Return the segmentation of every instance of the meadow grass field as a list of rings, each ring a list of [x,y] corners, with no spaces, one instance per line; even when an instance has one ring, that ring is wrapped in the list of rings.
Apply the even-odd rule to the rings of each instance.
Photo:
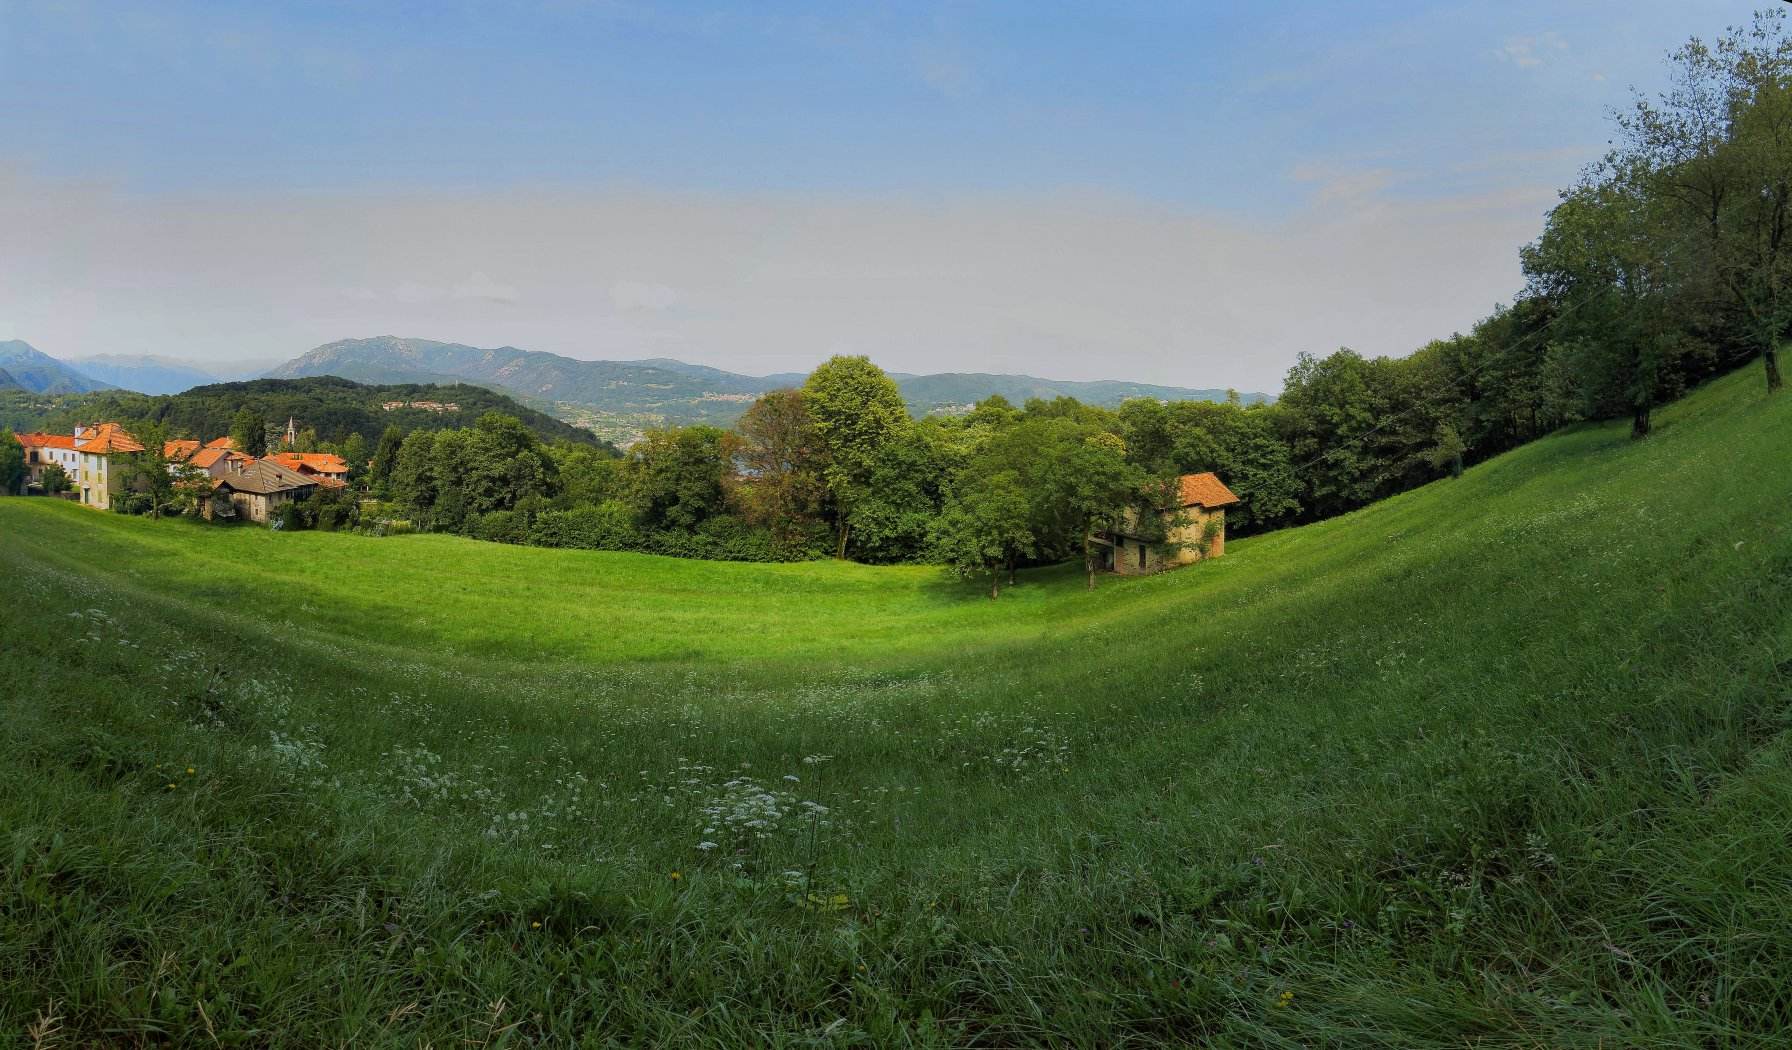
[[[1090,594],[1073,568],[1028,571],[998,602],[934,568],[726,564],[497,546],[447,537],[287,534],[110,516],[44,500],[0,499],[0,1028],[27,1046],[1344,1046],[1733,1047],[1783,1045],[1792,1006],[1792,397],[1765,398],[1748,371],[1713,382],[1661,413],[1657,434],[1633,444],[1626,424],[1580,426],[1348,517],[1230,544],[1227,558],[1151,579],[1107,578]]]

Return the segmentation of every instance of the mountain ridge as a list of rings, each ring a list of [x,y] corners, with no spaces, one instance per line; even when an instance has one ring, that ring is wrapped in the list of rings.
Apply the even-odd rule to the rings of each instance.
[[[731,424],[755,398],[774,389],[801,384],[802,372],[752,376],[666,358],[588,361],[510,346],[488,348],[409,337],[380,336],[336,341],[315,348],[265,373],[268,379],[331,375],[367,383],[420,382],[470,382],[502,390],[529,404],[613,438],[627,439],[649,426],[694,423]],[[1032,376],[966,372],[929,374],[891,373],[914,414],[961,411],[995,393],[1014,401],[1065,396],[1110,408],[1133,396],[1170,400],[1226,400],[1230,390],[1198,389],[1113,380],[1085,381],[1050,380]],[[1247,403],[1269,400],[1263,393],[1239,394]]]
[[[23,340],[0,341],[0,364],[16,386],[32,393],[47,394],[88,393],[113,388],[112,384],[95,379],[68,363],[45,354]]]

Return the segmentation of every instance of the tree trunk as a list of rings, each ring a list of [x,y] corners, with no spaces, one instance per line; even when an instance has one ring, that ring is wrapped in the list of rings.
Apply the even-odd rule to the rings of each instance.
[[[837,554],[836,556],[838,560],[845,560],[845,556],[850,528],[850,526],[843,520],[838,531]]]
[[[1096,573],[1091,534],[1086,533],[1084,546],[1085,564],[1087,575],[1087,589],[1093,591],[1096,586]]]
[[[1644,438],[1651,432],[1651,407],[1647,405],[1636,407],[1633,417],[1633,425],[1631,436],[1633,440]]]
[[[1000,574],[999,570],[992,572],[991,589],[990,598],[994,600],[999,598],[1000,578]]]
[[[1777,355],[1777,342],[1772,342],[1763,353],[1763,359],[1766,376],[1767,389],[1770,394],[1779,390],[1784,385],[1779,366]]]

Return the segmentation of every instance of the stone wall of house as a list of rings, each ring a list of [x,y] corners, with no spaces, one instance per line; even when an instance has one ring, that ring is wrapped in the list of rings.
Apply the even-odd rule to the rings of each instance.
[[[1118,537],[1114,549],[1113,572],[1124,575],[1149,575],[1163,570],[1193,563],[1202,559],[1199,542],[1207,522],[1211,518],[1219,520],[1220,529],[1209,550],[1208,557],[1220,557],[1224,551],[1224,507],[1209,511],[1199,507],[1187,508],[1189,521],[1187,525],[1172,532],[1169,539],[1184,545],[1166,558],[1149,545],[1129,536]],[[1140,557],[1141,550],[1144,554],[1142,565]]]

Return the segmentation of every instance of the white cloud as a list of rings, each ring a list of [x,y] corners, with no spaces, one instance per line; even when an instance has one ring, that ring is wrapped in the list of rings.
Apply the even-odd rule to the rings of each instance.
[[[1532,68],[1542,65],[1552,54],[1568,50],[1568,42],[1556,31],[1548,31],[1539,35],[1507,37],[1501,47],[1492,52],[1496,58],[1523,68]]]

